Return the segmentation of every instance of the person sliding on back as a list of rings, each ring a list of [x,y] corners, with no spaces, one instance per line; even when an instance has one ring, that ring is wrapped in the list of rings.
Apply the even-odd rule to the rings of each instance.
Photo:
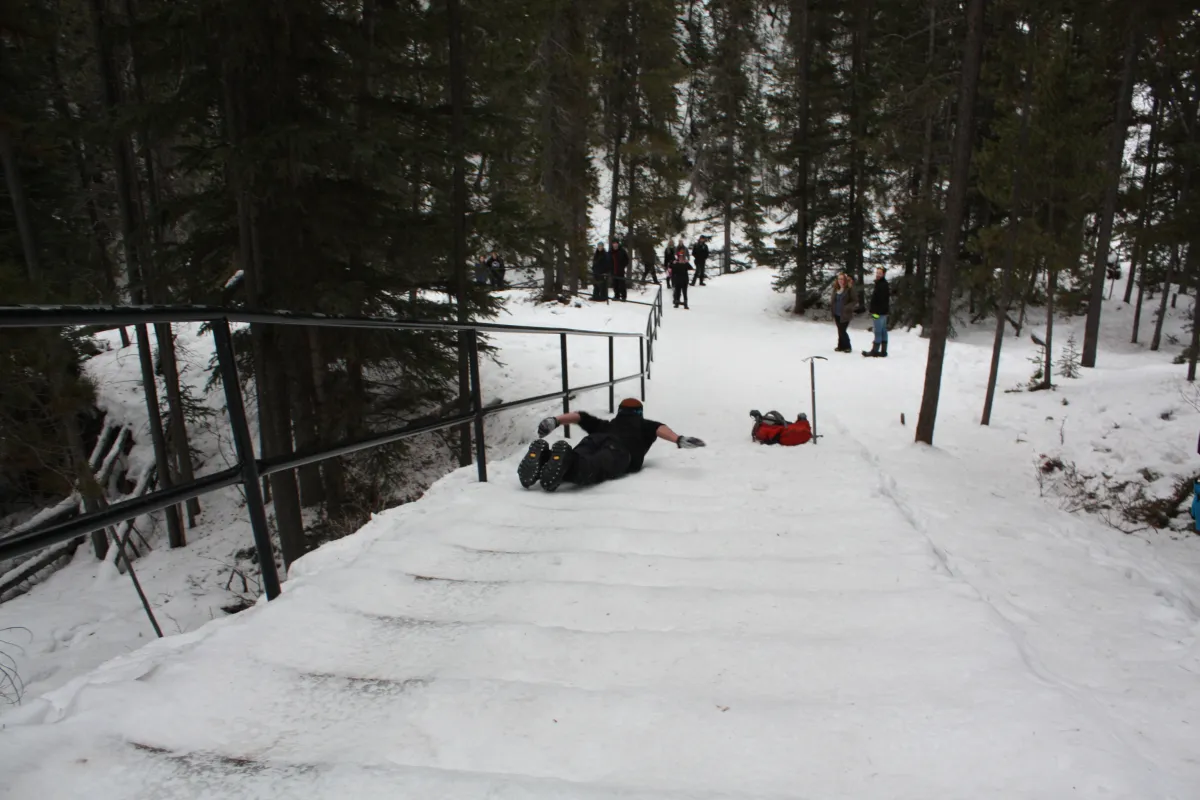
[[[640,471],[646,454],[657,438],[670,442],[682,449],[704,447],[706,443],[698,438],[678,435],[666,425],[644,418],[642,402],[634,398],[627,398],[620,403],[617,415],[611,420],[605,420],[584,412],[572,412],[544,419],[538,426],[538,439],[533,442],[518,467],[518,476],[522,487],[529,488],[539,481],[545,491],[555,491],[564,481],[583,486],[591,485]],[[562,424],[578,424],[587,434],[574,449],[563,439],[551,446],[543,439]]]

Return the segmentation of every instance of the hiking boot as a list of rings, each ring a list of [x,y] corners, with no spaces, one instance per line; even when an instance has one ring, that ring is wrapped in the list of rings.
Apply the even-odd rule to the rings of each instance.
[[[865,357],[877,357],[879,354],[879,343],[875,343],[870,351],[862,351],[862,355]]]
[[[553,445],[547,462],[541,471],[541,487],[548,492],[553,492],[559,487],[573,463],[575,458],[571,445],[563,439]]]
[[[888,354],[887,351],[887,342],[883,342],[878,356],[886,358]]]
[[[543,439],[537,439],[530,445],[526,455],[518,465],[518,475],[521,485],[527,489],[533,486],[541,476],[545,465],[550,459],[550,445]]]

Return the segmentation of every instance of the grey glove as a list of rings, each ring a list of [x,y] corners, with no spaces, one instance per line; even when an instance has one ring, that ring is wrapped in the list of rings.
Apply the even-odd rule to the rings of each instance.
[[[558,423],[556,417],[547,417],[539,423],[537,431],[539,438],[543,438],[550,434],[554,430],[558,427]]]
[[[677,441],[677,447],[681,449],[692,449],[706,446],[705,442],[699,438],[686,436],[680,436]]]

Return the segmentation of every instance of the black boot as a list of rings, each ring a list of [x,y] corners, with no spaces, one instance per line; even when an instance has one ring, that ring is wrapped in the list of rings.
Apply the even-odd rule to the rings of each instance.
[[[865,357],[877,357],[879,353],[880,344],[877,342],[873,344],[871,351],[862,351],[862,355]]]
[[[880,348],[879,357],[887,357],[888,353],[887,352],[887,343],[886,341],[881,344]]]
[[[552,492],[558,488],[568,473],[574,461],[574,453],[570,444],[563,440],[559,440],[553,445],[547,462],[541,471],[541,485],[544,490]]]
[[[521,461],[518,466],[518,475],[521,485],[527,489],[534,485],[540,478],[544,467],[550,457],[550,445],[543,439],[537,439],[530,446],[525,457]]]

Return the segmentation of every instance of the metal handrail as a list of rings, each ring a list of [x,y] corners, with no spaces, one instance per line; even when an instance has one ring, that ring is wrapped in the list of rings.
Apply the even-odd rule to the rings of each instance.
[[[658,286],[644,333],[618,332],[487,323],[451,323],[303,314],[282,311],[262,312],[200,306],[178,307],[156,306],[0,306],[0,329],[101,325],[138,325],[192,322],[209,323],[214,339],[238,463],[229,469],[111,505],[101,511],[89,512],[66,522],[45,526],[0,539],[0,561],[22,556],[136,517],[175,506],[189,499],[241,483],[245,497],[267,599],[274,599],[280,591],[260,483],[262,477],[424,434],[470,424],[474,426],[475,460],[480,481],[487,481],[486,447],[483,422],[486,417],[508,410],[562,399],[564,413],[570,411],[570,398],[576,394],[609,387],[609,412],[615,411],[615,385],[639,379],[642,399],[653,358],[653,345],[663,318],[662,286]],[[416,420],[400,428],[328,448],[263,459],[255,456],[238,377],[230,323],[269,324],[384,330],[447,331],[464,333],[469,353],[470,385],[470,410],[450,417]],[[556,334],[560,337],[562,390],[483,407],[479,363],[479,333]],[[570,388],[566,344],[568,336],[606,337],[608,341],[609,380]],[[614,374],[614,343],[617,338],[639,340],[639,372],[618,379]],[[569,425],[563,432],[570,437]]]

